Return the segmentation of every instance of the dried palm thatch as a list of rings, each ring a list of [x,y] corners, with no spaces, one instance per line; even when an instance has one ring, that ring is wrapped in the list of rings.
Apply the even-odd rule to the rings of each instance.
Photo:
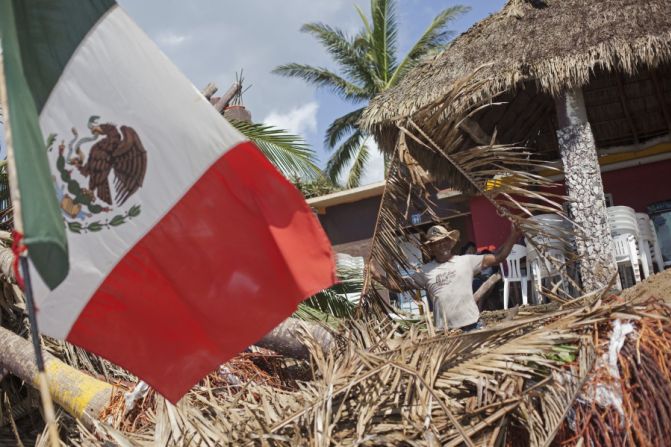
[[[297,335],[312,353],[310,363],[283,359],[266,352],[245,354],[212,373],[174,407],[150,391],[129,412],[118,394],[90,430],[62,413],[60,427],[66,445],[82,446],[291,445],[523,445],[540,446],[563,441],[598,445],[604,433],[595,431],[595,414],[609,413],[617,421],[613,408],[592,410],[583,403],[590,402],[590,385],[601,373],[593,367],[610,336],[613,319],[632,322],[637,331],[626,340],[619,362],[626,415],[636,411],[637,418],[622,433],[632,432],[650,445],[659,445],[660,438],[644,437],[654,430],[664,431],[665,402],[645,400],[652,386],[671,390],[668,356],[671,333],[668,323],[671,311],[661,303],[634,295],[629,300],[593,295],[564,304],[488,314],[489,328],[465,335],[457,331],[435,335],[422,324],[371,318],[343,322],[338,347],[328,353],[306,330]],[[0,441],[14,445],[18,439],[43,445],[45,438],[34,431],[40,426],[37,397],[29,388],[9,376],[4,378]],[[130,375],[66,344],[48,343],[53,353],[91,373],[129,389],[136,380]],[[298,379],[290,371],[298,365],[309,372]],[[656,371],[644,378],[640,371]]]
[[[659,371],[654,377],[656,386],[671,389],[667,349],[671,336],[668,326],[669,308],[657,301],[635,302],[612,297],[602,300],[595,296],[560,307],[522,310],[485,330],[469,334],[445,333],[433,336],[416,324],[407,330],[397,324],[351,321],[343,333],[348,342],[342,349],[325,354],[316,343],[311,345],[313,378],[289,387],[255,378],[231,387],[225,373],[212,374],[175,406],[150,393],[131,414],[115,403],[108,409],[94,436],[82,427],[71,432],[71,445],[97,445],[105,441],[113,445],[343,445],[484,446],[491,445],[524,446],[575,445],[581,437],[586,446],[599,441],[604,434],[583,429],[597,413],[618,411],[609,407],[591,411],[590,385],[596,376],[594,365],[611,336],[613,320],[628,321],[634,324],[635,332],[627,337],[617,363],[622,374],[626,417],[636,414],[637,419],[621,431],[643,429],[636,439],[641,439],[665,417],[665,402],[648,400],[644,413],[632,405],[650,389],[641,386],[636,371]],[[663,439],[642,445],[662,445]],[[608,434],[618,429],[608,427]]]
[[[372,101],[364,113],[363,120],[365,127],[371,128],[384,122],[392,122],[412,115],[441,101],[449,92],[453,83],[486,64],[477,76],[480,86],[450,105],[450,112],[467,109],[502,92],[523,88],[528,80],[542,92],[555,95],[564,89],[579,87],[587,83],[591,72],[597,68],[633,74],[642,67],[653,67],[671,60],[671,4],[665,0],[509,0],[502,10],[479,22],[452,42],[442,53],[418,66],[395,88],[387,91]]]

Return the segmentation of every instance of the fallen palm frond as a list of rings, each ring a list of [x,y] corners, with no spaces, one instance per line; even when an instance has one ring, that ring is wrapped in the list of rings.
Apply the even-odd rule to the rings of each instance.
[[[117,394],[95,424],[95,430],[78,425],[63,414],[61,425],[67,445],[99,445],[105,441],[115,445],[391,445],[479,445],[540,446],[561,441],[571,445],[583,437],[585,445],[600,445],[599,414],[609,425],[621,421],[615,409],[586,406],[587,392],[596,383],[609,384],[600,376],[598,359],[612,336],[613,320],[632,322],[635,331],[628,335],[619,356],[625,416],[632,421],[618,432],[637,436],[640,445],[657,445],[651,435],[659,431],[668,411],[662,394],[669,389],[670,310],[666,305],[629,292],[630,301],[593,295],[561,306],[557,304],[483,314],[488,323],[487,329],[466,334],[454,331],[433,336],[421,325],[383,319],[351,320],[343,325],[335,349],[328,351],[306,331],[297,330],[296,337],[310,348],[310,363],[288,359],[269,352],[245,353],[208,376],[174,407],[149,390],[129,411],[121,394]],[[39,401],[29,387],[17,388],[10,375],[4,379],[18,432],[27,443],[35,434],[27,436],[26,423],[36,416]],[[58,356],[102,378],[102,362],[93,356],[88,360],[67,345],[49,345]],[[0,429],[0,439],[15,439],[7,417]],[[110,376],[133,377],[113,369],[107,369]],[[119,382],[130,391],[134,380]],[[618,430],[608,426],[612,440]]]
[[[584,400],[577,400],[598,376],[594,373],[598,358],[611,335],[613,319],[632,322],[635,328],[619,355],[623,381],[634,390],[637,380],[624,370],[624,360],[658,372],[657,376],[669,382],[665,346],[671,345],[671,331],[656,324],[669,316],[669,308],[655,301],[638,304],[613,298],[587,306],[551,306],[507,315],[508,319],[494,321],[484,330],[466,334],[455,331],[431,336],[417,324],[407,329],[389,322],[352,321],[341,334],[348,342],[328,354],[304,332],[304,342],[310,344],[312,376],[289,387],[264,380],[262,375],[243,378],[237,386],[230,386],[230,370],[213,373],[175,406],[156,396],[148,397],[138,412],[124,415],[122,405],[111,406],[95,439],[125,439],[133,445],[415,445],[481,445],[548,446],[555,440],[569,440],[578,433],[567,428],[567,419],[581,429],[588,420],[575,416],[584,414]],[[639,426],[646,430],[668,403],[656,401],[644,415],[639,410]],[[651,330],[656,334],[643,349],[638,360],[637,345]],[[629,405],[625,399],[625,412],[631,414],[635,400]],[[643,391],[633,392],[637,400]]]

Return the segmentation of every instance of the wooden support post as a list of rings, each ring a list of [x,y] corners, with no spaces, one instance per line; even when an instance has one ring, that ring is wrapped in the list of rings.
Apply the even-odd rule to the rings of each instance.
[[[565,173],[565,183],[569,201],[569,214],[577,225],[575,234],[577,251],[580,258],[580,271],[584,292],[590,292],[602,288],[610,279],[617,268],[614,255],[612,238],[609,229],[603,185],[594,138],[588,120],[583,95],[580,89],[566,91],[556,102],[559,129],[557,133],[560,154]]]

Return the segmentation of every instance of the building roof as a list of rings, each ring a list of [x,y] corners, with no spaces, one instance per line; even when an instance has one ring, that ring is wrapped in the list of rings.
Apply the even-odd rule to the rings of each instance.
[[[419,65],[396,86],[380,95],[369,104],[362,119],[363,126],[370,129],[384,122],[391,122],[414,115],[418,111],[441,102],[450,92],[457,80],[471,76],[478,88],[469,89],[469,94],[461,96],[449,106],[462,110],[503,92],[518,89],[531,80],[542,93],[555,95],[563,89],[584,86],[595,68],[620,70],[628,74],[636,73],[637,67],[653,67],[671,60],[671,0],[509,0],[502,10],[477,23],[456,39],[438,56]]]
[[[386,182],[385,180],[362,186],[356,188],[348,189],[321,196],[311,198],[306,201],[311,207],[321,209],[337,205],[354,202],[368,198],[382,195]]]

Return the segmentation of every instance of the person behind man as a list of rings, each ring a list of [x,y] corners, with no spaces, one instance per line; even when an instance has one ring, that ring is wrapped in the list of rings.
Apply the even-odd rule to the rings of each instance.
[[[508,256],[513,246],[521,234],[515,227],[497,254],[475,255],[453,255],[452,250],[459,238],[459,230],[451,231],[440,225],[435,225],[428,229],[425,245],[434,260],[422,266],[419,270],[396,287],[371,264],[371,274],[374,279],[389,289],[398,292],[416,289],[425,289],[433,303],[434,321],[437,329],[458,328],[467,331],[477,329],[480,316],[479,310],[473,294],[472,285],[474,275],[482,269],[498,265]]]
[[[477,250],[476,245],[473,241],[468,241],[461,249],[459,255],[466,255],[477,254]]]

